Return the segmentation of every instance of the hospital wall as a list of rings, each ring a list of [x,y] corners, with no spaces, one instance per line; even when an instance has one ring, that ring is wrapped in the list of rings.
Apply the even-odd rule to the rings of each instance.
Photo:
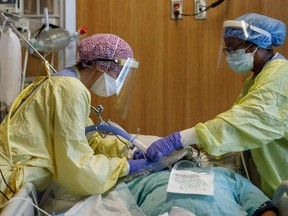
[[[134,88],[131,97],[130,108],[127,118],[123,119],[114,113],[112,100],[107,98],[101,99],[92,96],[92,105],[102,104],[105,108],[102,115],[104,119],[110,119],[119,124],[130,133],[137,133],[138,127],[141,134],[150,134],[164,136],[172,132],[190,127],[199,122],[204,122],[229,108],[238,96],[245,78],[232,72],[226,65],[225,59],[220,50],[221,42],[222,24],[224,20],[233,19],[245,13],[254,12],[274,17],[283,21],[288,24],[287,10],[282,1],[264,0],[227,0],[217,7],[207,11],[207,20],[196,20],[192,17],[185,17],[181,20],[176,21],[170,19],[170,0],[77,0],[77,28],[87,26],[89,35],[96,33],[112,33],[118,35],[127,41],[133,48],[135,57],[140,63],[135,80]],[[184,13],[194,13],[194,0],[184,0]],[[288,41],[287,44],[276,50],[288,57]],[[215,1],[207,0],[208,5]],[[219,51],[221,56],[218,68]],[[92,117],[97,122],[98,118]]]

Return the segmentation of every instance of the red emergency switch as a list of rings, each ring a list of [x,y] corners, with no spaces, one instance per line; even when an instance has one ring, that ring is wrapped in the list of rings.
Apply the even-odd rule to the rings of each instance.
[[[179,3],[175,3],[174,5],[174,9],[177,10],[180,8],[180,4]]]

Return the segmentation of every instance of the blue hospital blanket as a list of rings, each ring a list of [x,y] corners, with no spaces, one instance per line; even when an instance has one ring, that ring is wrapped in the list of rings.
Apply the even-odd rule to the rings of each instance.
[[[199,195],[168,193],[167,191],[167,187],[170,175],[170,171],[163,171],[158,173],[154,173],[148,176],[141,176],[127,183],[128,187],[135,199],[137,204],[147,215],[152,216],[162,214],[169,211],[173,206],[177,206],[187,210],[198,216],[215,215],[235,216],[248,215],[252,215],[258,209],[263,207],[261,205],[270,200],[255,186],[249,181],[240,175],[229,169],[220,167],[214,167],[214,196]]]

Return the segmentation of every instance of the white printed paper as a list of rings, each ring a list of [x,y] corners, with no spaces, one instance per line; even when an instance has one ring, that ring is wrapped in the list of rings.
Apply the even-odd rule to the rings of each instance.
[[[214,175],[211,173],[201,173],[190,171],[184,170],[180,170],[172,169],[169,180],[167,190],[167,192],[175,193],[192,194],[213,195],[214,193]]]

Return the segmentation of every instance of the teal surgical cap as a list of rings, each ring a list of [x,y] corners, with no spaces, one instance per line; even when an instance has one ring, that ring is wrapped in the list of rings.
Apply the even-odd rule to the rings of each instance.
[[[231,21],[224,22],[224,38],[230,37],[237,38],[247,41],[251,42],[257,45],[261,48],[271,48],[271,46],[279,46],[283,44],[285,40],[286,36],[286,25],[281,21],[262,15],[253,13],[249,13],[241,16],[235,20],[246,24],[241,28],[233,26],[235,25],[230,26],[227,23],[233,23]],[[245,25],[245,30],[243,29]],[[226,26],[225,23],[226,22]]]

